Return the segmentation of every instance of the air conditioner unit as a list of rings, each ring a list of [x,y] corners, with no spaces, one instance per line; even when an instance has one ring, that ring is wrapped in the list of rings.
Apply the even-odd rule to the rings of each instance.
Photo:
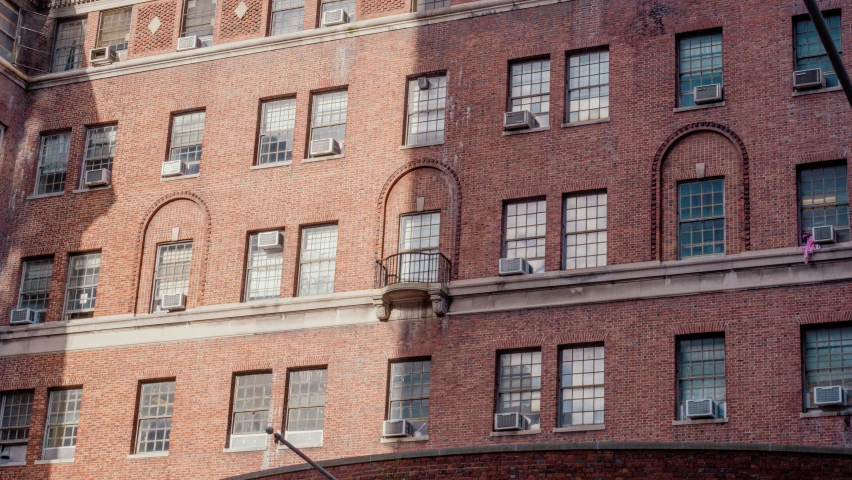
[[[98,169],[94,170],[85,171],[85,176],[84,183],[87,188],[106,186],[111,183],[111,171],[107,169]]]
[[[400,437],[407,437],[412,436],[413,429],[411,423],[406,420],[388,420],[383,422],[383,437],[389,438]]]
[[[528,274],[532,273],[532,268],[526,260],[522,258],[501,258],[499,264],[499,275],[502,276]]]
[[[716,402],[711,399],[701,399],[699,400],[687,400],[685,407],[685,416],[690,419],[717,418],[717,413]]]
[[[310,148],[310,157],[316,157],[334,155],[339,155],[341,152],[340,144],[335,140],[331,138],[326,138],[328,139],[312,140]]]
[[[262,232],[258,233],[258,247],[262,249],[268,249],[270,250],[279,249],[282,247],[281,236],[279,231],[269,231],[267,232]]]
[[[324,12],[323,17],[323,26],[332,26],[337,25],[344,24],[349,22],[349,17],[346,11],[342,9],[337,9]]]
[[[37,312],[34,310],[27,308],[22,309],[13,309],[11,313],[10,325],[15,325],[34,324],[38,323]]]
[[[107,47],[102,47],[91,49],[89,56],[89,63],[94,66],[100,66],[109,65],[115,62],[119,61],[118,55],[113,45]]]
[[[816,88],[821,88],[825,87],[825,79],[820,68],[812,69],[795,71],[793,77],[794,82],[793,85],[795,90],[804,90]]]
[[[814,387],[813,391],[814,405],[817,406],[842,406],[847,405],[847,390],[838,385],[839,386],[821,387]]]
[[[187,36],[178,38],[177,51],[181,51],[195,49],[201,47],[201,39],[197,36]]]
[[[834,227],[830,225],[826,226],[818,226],[812,228],[812,238],[815,243],[834,243],[836,240]]]
[[[494,431],[500,431],[523,430],[525,423],[525,419],[519,412],[514,412],[512,413],[497,413],[494,417]]]
[[[161,170],[161,177],[172,177],[176,176],[185,175],[187,170],[187,166],[183,161],[179,160],[172,160],[163,162]]]
[[[186,301],[186,296],[182,293],[178,293],[176,294],[168,294],[162,295],[161,300],[161,309],[169,311],[177,311],[185,309]]]
[[[508,112],[504,113],[504,130],[513,130],[533,128],[537,125],[534,117],[527,109],[522,111]]]
[[[723,100],[722,92],[722,88],[721,84],[709,84],[711,85],[696,86],[694,90],[694,102],[698,105],[719,102]]]
[[[419,77],[417,83],[418,81],[418,88],[421,90],[425,90],[429,88],[430,87],[430,83],[427,77]]]

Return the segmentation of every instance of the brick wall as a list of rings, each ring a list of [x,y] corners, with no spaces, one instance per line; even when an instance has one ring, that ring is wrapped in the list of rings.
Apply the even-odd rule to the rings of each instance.
[[[160,2],[152,2],[136,5],[134,9],[131,26],[131,36],[128,54],[129,58],[133,58],[171,52],[176,49],[181,19],[181,3],[175,0],[168,0]],[[155,34],[148,28],[154,18],[158,18],[161,23]]]

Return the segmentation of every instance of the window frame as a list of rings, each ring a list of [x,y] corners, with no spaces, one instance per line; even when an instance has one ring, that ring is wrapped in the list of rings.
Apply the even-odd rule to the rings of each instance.
[[[211,17],[212,23],[210,27],[211,33],[200,35],[195,32],[187,32],[187,18],[189,15],[189,2],[194,0],[181,0],[179,37],[181,38],[189,36],[197,36],[201,42],[201,47],[208,47],[213,45],[213,43],[215,32],[215,23],[218,19],[216,14],[218,9],[217,0],[213,0],[212,7],[212,13]]]
[[[165,378],[146,379],[138,381],[137,388],[137,393],[135,405],[132,445],[132,454],[143,456],[147,455],[151,456],[164,455],[168,455],[170,448],[165,448],[164,450],[158,450],[139,452],[141,430],[140,423],[144,420],[166,418],[173,419],[174,413],[175,401],[177,397],[176,377],[167,377]],[[162,384],[166,384],[171,383],[175,385],[172,391],[172,400],[171,404],[172,412],[170,416],[147,416],[143,418],[141,415],[143,391],[145,385]],[[168,428],[169,436],[168,442],[170,447],[172,424],[170,423]]]
[[[38,197],[43,196],[64,195],[68,182],[68,172],[73,135],[73,131],[69,129],[65,130],[40,132],[39,136],[38,159],[34,184],[33,196]],[[42,178],[42,169],[44,168],[45,146],[46,139],[61,136],[67,136],[64,144],[65,156],[63,178],[61,182],[62,186],[55,191],[43,193],[38,193],[43,183]],[[58,185],[59,181],[53,184]],[[53,175],[56,173],[50,173],[49,175]]]
[[[494,408],[493,411],[495,415],[501,413],[514,413],[514,411],[509,411],[505,412],[501,411],[501,379],[501,370],[503,366],[500,359],[503,355],[522,354],[526,353],[539,354],[539,365],[541,370],[538,375],[539,381],[539,389],[522,389],[510,390],[506,392],[533,392],[538,391],[539,395],[539,408],[538,412],[525,412],[517,411],[526,418],[528,414],[538,416],[538,423],[531,425],[525,425],[523,431],[541,430],[541,402],[543,399],[541,395],[544,388],[543,377],[543,372],[544,358],[541,347],[531,347],[527,348],[504,350],[500,350],[496,351],[495,374]],[[535,378],[531,373],[530,378]],[[534,361],[529,365],[535,365]],[[531,404],[534,399],[530,398]],[[525,422],[530,421],[527,418]]]
[[[710,28],[712,29],[701,30],[681,33],[675,36],[675,53],[676,73],[675,78],[676,108],[683,108],[702,107],[702,105],[683,105],[683,97],[684,93],[681,90],[681,75],[683,74],[681,63],[681,42],[685,39],[690,39],[705,36],[711,36],[717,34],[721,35],[720,42],[721,53],[720,51],[721,63],[719,68],[721,71],[721,77],[720,84],[724,93],[725,85],[724,77],[725,63],[724,58],[725,46],[725,38],[723,28]],[[719,103],[709,105],[719,105]],[[713,70],[712,65],[710,70]],[[694,93],[694,87],[692,92]]]
[[[820,413],[828,413],[832,415],[852,415],[852,404],[845,406],[809,406],[810,402],[810,391],[808,388],[807,373],[808,375],[807,362],[807,343],[806,332],[810,331],[827,330],[835,328],[847,328],[852,327],[852,323],[848,322],[835,322],[837,323],[820,324],[802,325],[800,331],[800,350],[801,362],[802,413],[809,414],[810,412],[819,416]],[[849,368],[852,371],[852,364],[848,367],[841,367],[841,369]]]
[[[412,0],[411,5],[411,12],[421,12],[433,10],[441,8],[446,8],[452,6],[452,0],[431,0],[433,1],[426,0],[422,1],[424,8],[421,9],[421,0]],[[429,3],[434,4],[441,3],[442,5],[438,6],[434,6],[428,7]]]
[[[722,338],[723,342],[725,372],[722,377],[725,381],[725,399],[724,404],[721,408],[724,416],[713,420],[725,420],[729,418],[727,409],[728,389],[728,346],[726,332],[722,331],[720,332],[710,332],[675,336],[675,419],[678,421],[693,421],[685,416],[685,400],[682,400],[681,375],[681,357],[682,351],[681,342],[685,340],[712,339]],[[704,378],[719,378],[717,377],[701,377]],[[714,402],[721,403],[714,398]]]
[[[506,112],[514,112],[512,104],[515,99],[521,100],[527,98],[540,97],[547,96],[548,110],[547,112],[534,113],[530,112],[536,123],[535,129],[543,129],[550,128],[551,124],[550,120],[551,110],[550,112],[551,97],[553,93],[552,86],[552,60],[549,54],[540,56],[517,59],[513,59],[508,62],[507,69],[506,106]],[[512,93],[513,83],[513,67],[517,65],[531,64],[545,61],[548,63],[548,78],[546,83],[548,84],[548,93],[521,95],[515,98]],[[542,125],[538,117],[547,118],[547,125]],[[538,82],[539,85],[546,82]],[[528,85],[535,85],[531,83]]]
[[[502,229],[501,234],[502,238],[501,249],[501,258],[508,258],[508,243],[511,241],[518,241],[521,237],[516,237],[511,240],[508,239],[508,229],[518,227],[508,227],[508,221],[509,217],[507,208],[511,205],[528,204],[532,203],[545,202],[545,223],[544,221],[545,232],[543,236],[527,237],[523,237],[522,240],[536,239],[540,238],[544,239],[545,253],[543,257],[534,257],[531,259],[536,261],[541,260],[542,264],[542,268],[541,272],[536,272],[535,266],[531,265],[533,273],[541,273],[547,271],[547,204],[547,198],[542,196],[529,198],[508,200],[503,202],[502,213]],[[512,257],[515,258],[522,258],[529,263],[528,257]]]
[[[2,440],[2,435],[0,435],[0,446],[28,445],[30,434],[30,429],[33,423],[33,413],[32,408],[34,403],[35,393],[34,389],[19,389],[0,392],[0,432],[22,429],[25,431],[24,438]],[[20,416],[28,416],[30,421],[25,425],[8,426],[4,424],[6,407],[9,397],[15,395],[29,395],[29,407],[27,415],[17,415]],[[17,405],[27,405],[27,403],[21,403]]]
[[[234,438],[240,437],[263,436],[262,444],[266,446],[268,434],[264,430],[258,433],[240,434],[235,434],[234,430],[236,423],[235,417],[237,413],[248,412],[258,412],[263,410],[258,409],[248,410],[236,410],[238,379],[241,377],[245,377],[265,375],[269,375],[269,406],[267,409],[267,420],[264,426],[269,425],[272,417],[272,404],[274,381],[273,371],[266,369],[264,370],[257,370],[238,372],[232,373],[232,379],[229,414],[228,421],[228,431],[226,448],[234,448],[233,443]]]
[[[342,8],[347,13],[348,19],[347,23],[351,23],[355,21],[355,17],[357,13],[357,0],[320,0],[318,11],[319,17],[317,20],[317,28],[325,28],[324,20],[325,6],[326,4],[337,3],[351,3],[352,5],[351,11],[346,8]],[[340,8],[336,8],[328,10],[335,10]]]
[[[156,293],[158,289],[157,281],[160,280],[157,276],[159,269],[160,252],[162,248],[166,248],[173,245],[182,245],[189,244],[190,255],[189,262],[189,269],[186,280],[187,284],[186,290],[187,304],[189,299],[189,288],[191,284],[192,276],[192,267],[194,248],[194,242],[192,239],[182,241],[161,243],[156,245],[156,249],[154,255],[154,269],[152,278],[150,312],[151,313],[165,312],[165,310],[160,310],[158,305],[156,303],[157,300]]]
[[[345,155],[346,132],[346,128],[348,121],[349,95],[348,87],[316,92],[312,92],[311,96],[309,118],[309,139],[306,154],[304,158],[309,160],[317,158],[320,159],[326,159],[330,156],[314,157],[310,155],[310,147],[315,138],[315,130],[322,128],[337,127],[343,124],[343,142],[338,142],[341,150],[340,156]],[[336,123],[324,124],[316,126],[316,116],[318,111],[317,104],[318,99],[325,95],[329,95],[346,92],[346,106],[343,112],[344,121]]]
[[[295,289],[295,296],[308,296],[334,293],[334,284],[336,280],[336,263],[339,247],[339,224],[335,223],[321,224],[304,225],[300,227],[299,242],[299,250],[297,259],[298,265]],[[332,285],[331,292],[319,293],[313,294],[311,293],[301,294],[302,284],[302,269],[304,264],[318,263],[331,260],[331,258],[307,261],[303,262],[302,257],[305,251],[306,233],[307,230],[324,228],[335,227],[336,232],[335,247],[335,253],[333,258],[335,265],[333,272]]]
[[[562,208],[562,242],[563,246],[562,251],[562,269],[567,271],[584,270],[588,268],[595,268],[609,266],[609,199],[608,190],[604,189],[602,190],[597,190],[567,194],[563,195]],[[586,229],[569,232],[567,227],[568,221],[577,221],[580,219],[572,220],[568,220],[568,202],[570,198],[578,199],[582,197],[587,198],[591,196],[595,196],[599,197],[603,195],[606,201],[606,205],[601,205],[598,200],[597,208],[606,207],[606,215],[602,217],[595,217],[596,220],[604,219],[606,223],[604,228],[598,228],[591,230]],[[606,240],[602,242],[598,240],[595,243],[596,247],[602,244],[606,246],[606,251],[603,265],[597,264],[592,267],[587,266],[581,267],[575,266],[569,269],[568,264],[569,258],[578,259],[582,257],[577,256],[569,257],[567,253],[569,236],[574,235],[590,234],[593,233],[599,235],[602,233],[606,233]],[[585,207],[576,207],[571,210],[587,209],[591,207],[587,206]],[[582,258],[588,258],[590,255],[586,255]],[[591,245],[589,242],[584,245]]]
[[[269,23],[267,36],[276,36],[299,32],[304,30],[305,4],[304,0],[302,2],[302,7],[297,7],[287,8],[279,10],[275,10],[275,6],[276,0],[270,0],[269,19]],[[274,29],[275,21],[275,14],[278,13],[287,12],[300,9],[302,10],[300,17],[301,21],[298,25],[297,29],[291,32],[284,32],[276,33]]]
[[[32,309],[36,312],[37,318],[36,323],[44,323],[50,307],[50,293],[53,286],[53,277],[56,264],[56,259],[52,254],[45,256],[31,257],[21,259],[21,269],[19,286],[16,305],[16,309],[29,308],[22,306],[22,300],[24,284],[26,280],[27,266],[28,262],[51,260],[51,273],[48,282],[45,301],[44,311]],[[38,293],[44,293],[44,291],[38,291]],[[29,295],[34,292],[28,292]]]
[[[286,439],[289,429],[290,412],[292,400],[291,390],[293,383],[292,374],[296,373],[312,371],[325,371],[325,387],[324,400],[322,405],[313,405],[301,407],[294,407],[294,409],[307,408],[323,408],[323,426],[322,430],[294,430],[294,432],[321,432],[319,443],[306,443],[301,445],[297,445],[300,441],[296,439],[287,439],[296,446],[307,447],[322,446],[324,442],[325,422],[325,412],[328,402],[328,388],[329,370],[328,365],[314,365],[286,369],[285,396],[283,411],[283,419],[282,432]]]
[[[792,38],[793,60],[793,71],[799,71],[799,58],[797,49],[798,45],[797,41],[798,37],[797,26],[799,22],[809,22],[813,25],[813,21],[808,14],[792,16]],[[840,42],[835,42],[836,48],[842,59],[843,47],[843,22],[842,9],[831,8],[826,10],[820,10],[828,27],[828,17],[838,16],[841,25],[840,32]],[[820,43],[824,53],[813,55],[807,55],[800,58],[810,58],[826,56],[824,45],[820,38]],[[829,75],[834,75],[837,79],[837,74],[833,69],[832,64],[832,73]],[[826,86],[826,88],[843,88],[839,86],[833,87]],[[823,78],[827,75],[823,71]]]
[[[87,16],[75,16],[77,17],[64,18],[56,22],[54,33],[53,44],[51,50],[50,73],[70,71],[82,68],[87,60],[85,53],[85,41],[87,34]],[[65,68],[61,70],[57,68],[57,64],[59,49],[59,36],[61,25],[69,24],[81,21],[82,39],[80,45],[74,44],[73,49],[80,48],[80,58],[73,68]],[[70,47],[61,47],[65,49]]]
[[[694,179],[677,182],[675,188],[677,215],[676,237],[677,249],[677,256],[678,260],[684,260],[698,258],[718,257],[727,255],[727,236],[728,232],[727,211],[727,197],[725,177],[710,177],[708,178]],[[722,201],[723,213],[721,217],[714,216],[698,220],[694,219],[687,221],[683,221],[681,217],[681,207],[680,186],[687,184],[711,182],[717,180],[722,180]],[[694,255],[683,257],[681,249],[680,228],[683,223],[693,223],[719,219],[720,217],[723,221],[723,252],[710,254]]]
[[[612,105],[610,100],[611,94],[611,82],[612,72],[611,68],[612,60],[609,45],[603,45],[596,47],[566,52],[565,56],[564,97],[565,101],[563,121],[565,124],[576,125],[593,122],[604,122],[610,120]],[[607,83],[599,83],[595,86],[589,85],[582,87],[578,85],[576,88],[571,89],[571,59],[574,57],[581,57],[585,55],[601,54],[602,53],[607,53]],[[599,104],[598,111],[606,107],[607,113],[606,117],[602,117],[599,111],[597,119],[579,120],[579,112],[578,115],[578,120],[572,122],[570,106],[571,102],[571,92],[585,89],[600,88],[607,86],[607,105],[604,107]],[[594,98],[604,98],[603,94],[596,97],[589,97],[589,99]],[[596,65],[600,65],[603,61],[598,61]],[[599,71],[598,75],[603,75]],[[592,110],[590,107],[588,111]]]
[[[131,31],[132,10],[132,6],[126,6],[100,11],[99,13],[98,28],[95,45],[97,49],[107,46],[114,47],[117,54],[122,51],[126,52],[129,48],[129,43]],[[127,30],[125,34],[125,40],[122,44],[108,45],[102,45],[104,25],[104,19],[106,14],[116,14],[120,11],[129,11],[127,27]]]
[[[62,320],[71,320],[70,315],[82,313],[84,314],[93,313],[91,317],[76,317],[79,318],[93,318],[96,307],[97,297],[97,291],[99,283],[100,268],[102,264],[102,251],[92,251],[88,252],[80,252],[67,255],[67,270],[63,300],[63,305]],[[98,255],[98,265],[97,282],[93,285],[89,285],[81,287],[71,287],[70,283],[72,279],[71,269],[73,268],[73,260],[77,258],[93,256]],[[71,291],[78,289],[94,289],[95,293],[92,308],[73,310],[69,310],[68,305]]]
[[[849,223],[850,238],[852,238],[852,210],[850,210],[852,203],[849,198],[849,164],[844,160],[832,160],[834,161],[811,163],[798,165],[796,169],[796,181],[797,223],[797,240],[799,245],[803,245],[807,242],[803,241],[804,225],[802,198],[801,177],[804,170],[821,169],[840,166],[846,166],[847,174],[846,173],[847,200],[845,204],[847,206],[848,216],[847,223]],[[834,202],[833,206],[842,206],[845,203]],[[808,208],[814,208],[813,206]]]
[[[426,146],[442,144],[446,141],[446,117],[447,101],[449,98],[449,89],[450,85],[447,71],[438,71],[411,76],[406,79],[406,87],[404,111],[405,118],[403,128],[403,146]],[[432,112],[434,111],[442,111],[443,115],[440,121],[443,125],[441,129],[433,132],[440,132],[441,139],[437,140],[413,143],[410,141],[411,131],[412,117],[419,114]],[[438,87],[445,90],[443,97],[436,97],[438,101],[443,101],[443,106],[439,108],[413,111],[412,104],[422,102],[418,98],[418,102],[414,102],[412,98],[413,92],[418,91],[417,83],[420,78],[425,78],[430,81],[430,89],[436,88],[432,86],[432,81],[438,79],[443,79],[444,87]],[[420,124],[424,122],[416,122]]]
[[[98,187],[85,187],[85,175],[87,170],[88,163],[97,161],[104,162],[108,160],[108,167],[104,167],[112,173],[114,168],[115,159],[117,148],[118,124],[113,123],[109,124],[87,126],[85,138],[83,146],[83,156],[81,164],[81,170],[78,188],[82,190],[94,190],[110,188],[112,184]],[[114,128],[114,139],[110,147],[112,151],[110,156],[100,156],[88,158],[89,148],[89,143],[93,131],[105,129]]]
[[[76,430],[73,436],[74,445],[70,446],[52,447],[47,447],[50,438],[48,433],[51,426],[57,427],[62,426],[73,426],[79,429],[80,419],[82,412],[83,388],[79,386],[75,387],[52,388],[48,390],[46,410],[45,427],[43,433],[41,459],[46,460],[53,459],[47,457],[60,458],[69,458],[69,455],[61,455],[65,452],[71,452],[70,458],[73,458],[76,451],[76,445],[79,434]],[[80,406],[77,412],[77,421],[52,424],[50,420],[52,412],[52,403],[51,399],[54,394],[63,391],[80,391]],[[52,457],[55,452],[56,456]]]
[[[5,0],[0,0],[0,3],[4,4],[7,8],[13,12],[18,17],[13,23],[12,19],[6,19],[9,23],[14,25],[14,31],[10,37],[8,33],[0,29],[0,35],[6,36],[11,38],[11,50],[6,50],[5,47],[0,47],[3,51],[8,51],[10,58],[6,59],[12,64],[16,56],[17,44],[17,40],[20,34],[21,22],[21,10],[17,5]],[[5,18],[1,12],[0,17]],[[0,125],[0,130],[2,130],[2,125]],[[1,54],[0,57],[4,57]],[[1,134],[0,139],[2,139]]]
[[[431,396],[432,356],[420,356],[418,357],[411,357],[389,360],[387,370],[385,413],[385,420],[407,420],[417,429],[414,433],[413,437],[428,437],[428,426],[430,417],[420,418],[408,418],[392,419],[392,402],[401,402],[415,400],[426,400],[430,402],[427,408],[431,408]],[[393,399],[392,393],[393,385],[393,366],[396,364],[417,363],[420,362],[429,362],[430,368],[429,393],[431,395],[417,397],[412,397]],[[417,435],[424,426],[426,431],[425,435]],[[415,423],[423,424],[419,427],[416,427]]]
[[[295,144],[295,133],[298,105],[296,96],[286,96],[286,97],[263,99],[260,103],[260,107],[256,148],[256,152],[253,162],[253,167],[269,167],[281,165],[288,165],[292,164]],[[263,137],[269,135],[277,135],[286,134],[288,130],[265,131],[267,106],[275,103],[292,101],[292,121],[293,125],[289,131],[289,140],[290,146],[288,159],[274,162],[269,161],[261,163],[260,161],[263,154]]]
[[[190,166],[197,166],[199,172],[189,173],[184,176],[196,176],[200,174],[200,168],[203,153],[204,137],[206,126],[206,109],[202,108],[188,111],[173,112],[170,119],[168,140],[165,162],[179,160],[186,163]],[[175,123],[178,117],[189,116],[200,113],[204,114],[201,131],[201,141],[198,143],[184,144],[175,146]],[[180,158],[182,154],[178,151],[177,158],[173,158],[173,150],[178,149],[198,146],[197,154],[198,158],[190,162]]]
[[[284,277],[283,273],[284,261],[284,254],[283,241],[285,230],[284,228],[248,232],[247,237],[246,252],[244,262],[245,267],[243,273],[244,275],[242,301],[245,302],[251,302],[274,298],[281,298],[282,281]],[[256,299],[249,299],[251,291],[250,287],[252,266],[251,268],[252,242],[252,237],[257,238],[260,233],[268,232],[273,230],[278,232],[282,240],[282,247],[278,253],[281,255],[281,263],[279,270],[278,285],[279,283],[278,295],[273,297],[267,297]],[[267,266],[254,268],[275,268]]]
[[[606,391],[607,387],[606,378],[606,346],[604,342],[587,343],[563,345],[558,347],[557,390],[557,428],[593,428],[599,426],[604,426],[606,422]],[[601,372],[603,376],[603,383],[584,384],[579,386],[565,386],[562,381],[565,374],[563,369],[565,365],[564,356],[567,351],[588,348],[603,348],[603,369]],[[563,424],[563,413],[564,391],[569,390],[588,388],[603,388],[603,422],[581,423],[576,424],[572,423]],[[585,358],[579,362],[587,361]],[[592,362],[597,359],[591,359]],[[577,361],[572,359],[572,362]]]

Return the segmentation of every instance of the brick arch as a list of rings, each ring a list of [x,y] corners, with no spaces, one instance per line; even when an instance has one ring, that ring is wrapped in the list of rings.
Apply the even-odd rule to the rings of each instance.
[[[744,250],[750,250],[750,231],[749,158],[744,142],[733,130],[726,126],[715,122],[696,122],[682,127],[671,134],[658,149],[653,160],[652,171],[652,230],[651,235],[652,257],[661,261],[663,257],[662,246],[662,172],[664,161],[675,145],[685,138],[695,133],[702,132],[714,132],[722,135],[728,139],[739,152],[742,162],[743,222],[742,231]]]

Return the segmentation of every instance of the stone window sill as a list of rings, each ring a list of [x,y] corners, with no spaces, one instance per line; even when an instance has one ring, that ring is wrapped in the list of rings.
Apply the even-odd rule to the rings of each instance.
[[[249,170],[256,170],[288,166],[292,165],[292,161],[284,161],[280,162],[275,162],[258,165],[252,165]]]
[[[542,429],[535,429],[533,430],[507,431],[503,431],[491,432],[490,435],[492,437],[515,436],[540,434]]]
[[[845,409],[847,410],[831,411],[814,411],[810,412],[800,413],[800,418],[816,418],[825,417],[848,416],[852,416],[852,410]]]
[[[26,199],[29,200],[47,198],[60,196],[64,195],[64,191],[60,192],[57,192],[49,194],[40,194],[42,195],[34,194],[31,195]]]
[[[581,432],[590,431],[605,430],[605,424],[595,424],[593,425],[581,425],[561,427],[554,428],[552,431],[554,433],[562,433]]]
[[[722,107],[726,106],[726,101],[703,105],[699,105],[687,107],[682,107],[674,108],[672,112],[676,113],[699,110],[714,108]]]
[[[399,147],[400,150],[405,150],[419,148],[423,147],[440,146],[444,145],[444,141],[436,141],[434,142],[430,142],[419,144],[408,145],[404,145]]]
[[[191,179],[200,177],[200,173],[196,174],[184,175],[182,175],[171,177],[161,177],[160,181],[162,182],[180,180]]]
[[[547,131],[552,128],[548,125],[547,127],[543,127],[524,129],[517,130],[511,131],[503,131],[501,136],[511,136],[525,134]]]
[[[723,424],[728,423],[729,419],[727,418],[715,419],[689,420],[674,420],[672,423],[673,426],[688,425],[694,425],[717,424]]]
[[[320,443],[318,444],[293,445],[297,448],[302,449],[311,449],[322,448],[324,443]],[[283,445],[278,445],[277,450],[279,451],[286,450],[290,450],[289,448]]]
[[[611,117],[607,117],[607,118],[591,120],[565,123],[562,124],[562,128],[568,128],[577,127],[594,124],[607,123],[611,121]]]
[[[410,437],[388,438],[381,438],[379,443],[386,444],[396,443],[411,442],[424,442],[429,440],[429,435],[417,437]]]
[[[8,462],[6,463],[0,463],[0,468],[5,467],[25,466],[26,466],[26,462]]]
[[[798,91],[794,90],[791,97],[796,97],[817,94],[832,92],[838,91],[842,91],[842,87],[838,86],[833,87],[829,87],[809,90]]]
[[[267,446],[263,446],[261,447],[254,447],[232,448],[224,448],[222,453],[233,453],[254,452],[267,451]]]
[[[50,464],[74,463],[74,458],[69,458],[71,459],[63,459],[41,460],[36,460],[34,463],[35,465]]]
[[[345,157],[345,154],[341,154],[337,155],[333,155],[316,157],[311,157],[302,159],[301,163],[308,163],[324,161],[331,160],[341,159]]]
[[[82,188],[71,191],[75,194],[82,193],[94,192],[112,189],[112,185],[107,185],[107,186],[92,188]]]
[[[126,457],[129,459],[141,459],[150,458],[165,457],[169,455],[168,451],[163,452],[151,452],[139,454],[131,454]]]

